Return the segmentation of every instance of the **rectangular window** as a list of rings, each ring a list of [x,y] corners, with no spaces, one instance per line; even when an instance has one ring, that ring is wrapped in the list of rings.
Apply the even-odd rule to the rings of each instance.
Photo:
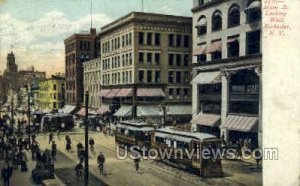
[[[181,83],[181,72],[176,72],[176,83]]]
[[[160,33],[155,33],[155,45],[158,45],[156,46],[160,45]]]
[[[122,66],[125,66],[125,55],[123,53],[122,58]]]
[[[186,54],[184,56],[184,66],[189,66],[189,56],[190,55]]]
[[[122,36],[122,47],[126,46],[125,45],[125,38],[123,34]]]
[[[132,65],[132,53],[129,53],[129,65]]]
[[[155,83],[160,83],[160,71],[155,71]]]
[[[129,45],[133,44],[132,43],[132,33],[129,33]]]
[[[189,72],[184,72],[184,83],[188,83],[189,81]]]
[[[176,90],[176,99],[180,99],[181,90],[182,89],[178,88]]]
[[[169,46],[174,46],[174,40],[173,42],[174,38],[174,35],[173,34],[169,34]]]
[[[139,32],[139,44],[142,45],[144,44],[144,33],[143,32]]]
[[[174,54],[169,54],[168,59],[169,57],[168,62],[169,62],[169,66],[173,66],[174,58]]]
[[[126,42],[125,43],[127,47],[128,45],[128,34],[126,34],[125,37]]]
[[[197,55],[197,62],[199,63],[207,61],[206,60],[206,54],[200,54],[202,55]]]
[[[233,57],[238,57],[239,55],[239,41],[236,39],[237,40],[231,39],[231,41],[227,43],[228,48],[227,52],[228,50],[228,58]]]
[[[177,66],[181,66],[181,54],[177,54],[176,57],[176,64]]]
[[[126,56],[125,59],[125,63],[127,67],[128,64],[128,53],[124,55]]]
[[[184,100],[185,99],[189,98],[188,97],[188,88],[184,88],[183,91]]]
[[[140,70],[139,73],[139,80],[140,82],[144,82],[144,71]]]
[[[155,53],[155,65],[160,65],[160,54],[159,53]]]
[[[218,60],[222,58],[222,53],[218,51],[216,52],[211,53],[211,59],[214,60]]]
[[[56,92],[57,88],[56,83],[55,85],[54,83],[53,88]]]
[[[169,99],[173,99],[173,89],[171,87],[168,92],[169,92]]]
[[[150,83],[152,82],[152,71],[148,70],[147,73],[147,82]]]
[[[144,53],[143,52],[139,52],[139,62],[140,64],[144,64]]]
[[[260,30],[256,30],[258,31],[248,32],[247,35],[247,55],[257,54],[260,53]]]
[[[152,45],[152,33],[147,33],[147,45]]]
[[[190,36],[186,35],[184,37],[184,47],[187,48],[189,47],[189,37]]]
[[[177,47],[181,47],[181,35],[177,35],[176,40],[176,45]]]
[[[168,78],[169,82],[169,83],[173,83],[174,73],[175,72],[171,71],[170,70]]]
[[[150,65],[152,64],[152,53],[147,53],[147,64]]]

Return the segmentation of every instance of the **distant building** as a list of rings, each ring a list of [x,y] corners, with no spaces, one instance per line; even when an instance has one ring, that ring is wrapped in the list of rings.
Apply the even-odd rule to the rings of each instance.
[[[65,92],[65,78],[53,76],[52,75],[51,79],[47,79],[39,82],[38,99],[38,101],[39,109],[49,111],[61,109],[64,106],[65,102],[64,96]]]
[[[19,80],[18,75],[18,67],[15,61],[15,56],[13,52],[12,52],[7,55],[7,61],[6,68],[4,72],[3,76],[5,79],[7,85],[6,88],[7,88],[6,93],[9,90],[11,90],[15,92],[17,92],[19,88],[18,81]]]
[[[235,143],[240,138],[250,138],[253,145],[261,146],[262,131],[261,118],[262,106],[261,93],[261,69],[262,63],[261,30],[261,1],[255,0],[231,0],[225,1],[201,0],[194,0],[194,7],[192,8],[193,16],[193,71],[194,77],[192,82],[193,88],[193,111],[192,130],[197,131],[213,133],[220,137],[224,137],[226,141]]]
[[[91,60],[84,63],[84,92],[88,91],[90,95],[89,98],[89,107],[96,108],[100,107],[100,100],[101,82],[101,60],[100,58],[96,58],[96,59]]]
[[[31,67],[26,70],[21,70],[18,72],[19,80],[19,87],[23,87],[29,85],[27,84],[31,84],[35,81],[38,81],[46,79],[46,72],[35,71],[34,67]]]
[[[83,63],[88,60],[93,59],[97,56],[96,47],[96,29],[91,29],[89,34],[75,34],[69,37],[64,41],[65,45],[65,66],[66,86],[66,90],[65,94],[66,100],[66,104],[79,106],[83,104],[84,91],[83,93],[84,88],[83,83]]]
[[[158,116],[162,116],[164,104],[168,106],[167,111],[169,115],[177,116],[181,114],[191,116],[191,88],[190,83],[192,32],[192,19],[188,17],[165,15],[149,13],[132,12],[109,24],[101,28],[100,36],[101,38],[101,55],[102,67],[101,71],[103,88],[100,94],[103,102],[102,105],[109,108],[115,116],[121,117],[130,115],[134,103],[132,98],[136,96],[137,113],[138,117]],[[180,113],[175,113],[177,109]]]

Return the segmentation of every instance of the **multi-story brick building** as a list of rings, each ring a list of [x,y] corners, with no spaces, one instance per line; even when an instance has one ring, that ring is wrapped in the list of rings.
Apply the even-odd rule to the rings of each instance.
[[[191,103],[190,83],[192,32],[192,19],[188,17],[165,15],[148,13],[133,12],[101,28],[100,38],[101,37],[102,82],[103,86],[101,96],[104,104],[108,104],[113,112],[118,109],[121,113],[119,107],[125,104],[132,105],[132,97],[136,97],[137,109],[137,116],[140,113],[159,115],[162,113],[160,106],[163,104],[168,106],[167,110],[172,116],[172,111],[177,110],[175,108],[184,115],[190,115],[192,110],[188,108]]]
[[[65,93],[65,78],[53,76],[52,77],[51,79],[47,79],[39,82],[38,101],[39,109],[46,111],[58,110],[64,107],[65,101],[64,97]]]
[[[261,123],[261,67],[262,63],[261,40],[261,2],[257,0],[229,0],[225,1],[217,0],[194,0],[193,15],[193,71],[194,77],[192,82],[193,86],[193,130],[214,133],[223,137],[229,142],[235,143],[239,138],[251,138],[254,145],[261,145],[262,128]]]
[[[97,54],[96,49],[96,30],[91,28],[90,33],[86,34],[75,34],[69,37],[64,41],[65,45],[65,65],[66,87],[66,104],[72,105],[79,106],[83,103],[83,98],[84,94],[83,89],[83,63],[90,60],[95,58]]]

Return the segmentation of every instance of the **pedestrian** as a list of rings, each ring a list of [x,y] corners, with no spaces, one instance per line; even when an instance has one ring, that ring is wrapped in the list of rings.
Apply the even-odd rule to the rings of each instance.
[[[69,136],[67,134],[66,139],[66,150],[69,152],[71,148],[71,140]]]
[[[51,154],[51,155],[53,159],[56,155],[57,146],[54,140],[52,143]]]
[[[2,168],[1,172],[1,176],[3,179],[4,186],[10,186],[10,179],[12,175],[12,171],[13,171],[12,167],[7,163],[5,167]]]
[[[94,142],[93,138],[90,138],[89,143],[91,151],[92,152],[94,152],[94,146],[95,142]]]
[[[134,159],[134,163],[136,172],[138,172],[140,167],[140,158],[137,154]]]
[[[53,140],[53,134],[51,132],[49,135],[49,145]]]
[[[105,158],[102,152],[101,151],[98,157],[97,156],[97,161],[100,172],[100,175],[103,175],[104,173],[104,168]]]
[[[60,129],[58,129],[57,132],[57,137],[59,141],[60,139]]]
[[[77,178],[77,179],[82,180],[82,178],[83,166],[81,160],[75,167],[75,171]]]

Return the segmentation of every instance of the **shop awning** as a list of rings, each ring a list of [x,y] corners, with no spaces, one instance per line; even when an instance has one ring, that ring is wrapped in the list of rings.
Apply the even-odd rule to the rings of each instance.
[[[222,51],[222,42],[223,41],[220,40],[212,42],[210,47],[209,48],[207,52],[209,53],[220,52]]]
[[[218,70],[217,72],[200,72],[192,81],[192,83],[201,84],[214,84],[221,83],[221,74]]]
[[[68,114],[70,114],[76,110],[76,106],[70,105],[66,105],[61,109],[61,113]]]
[[[116,97],[118,93],[120,90],[121,89],[112,89],[103,97],[107,98],[111,98]]]
[[[100,115],[103,115],[110,111],[109,108],[109,106],[107,105],[103,105],[101,106],[97,109],[96,113]]]
[[[132,93],[133,89],[131,88],[124,88],[120,89],[120,90],[116,96],[117,97],[131,97],[132,95]]]
[[[138,117],[145,116],[163,116],[163,112],[159,106],[155,105],[146,105],[144,106],[137,106],[137,115]]]
[[[194,54],[192,55],[196,56],[199,55],[206,54],[207,50],[207,47],[205,46],[199,46],[194,50]]]
[[[191,121],[192,124],[196,124],[201,125],[212,127],[216,127],[220,125],[221,116],[217,114],[208,114],[200,113],[193,117],[193,119]]]
[[[137,91],[137,96],[140,97],[165,97],[165,95],[164,91],[160,88],[138,88]]]
[[[190,105],[171,105],[167,107],[167,115],[191,115],[192,113],[192,106]]]
[[[114,115],[114,116],[119,117],[131,116],[132,114],[132,106],[130,105],[122,105],[119,109]]]
[[[245,10],[245,12],[248,12],[249,11],[258,9],[259,11],[261,8],[261,2],[257,0],[258,1],[254,1],[251,3],[249,5]]]
[[[105,97],[110,91],[110,89],[104,89],[106,90],[101,90],[100,94],[98,95],[101,97]]]
[[[80,116],[85,116],[85,107],[82,107],[76,114]],[[95,110],[89,108],[88,110],[88,114],[91,115],[96,115],[97,114]]]
[[[230,130],[244,132],[256,132],[257,130],[258,121],[258,117],[252,116],[234,115],[228,115],[228,116],[225,121],[224,124],[221,125],[220,128],[224,128]]]

